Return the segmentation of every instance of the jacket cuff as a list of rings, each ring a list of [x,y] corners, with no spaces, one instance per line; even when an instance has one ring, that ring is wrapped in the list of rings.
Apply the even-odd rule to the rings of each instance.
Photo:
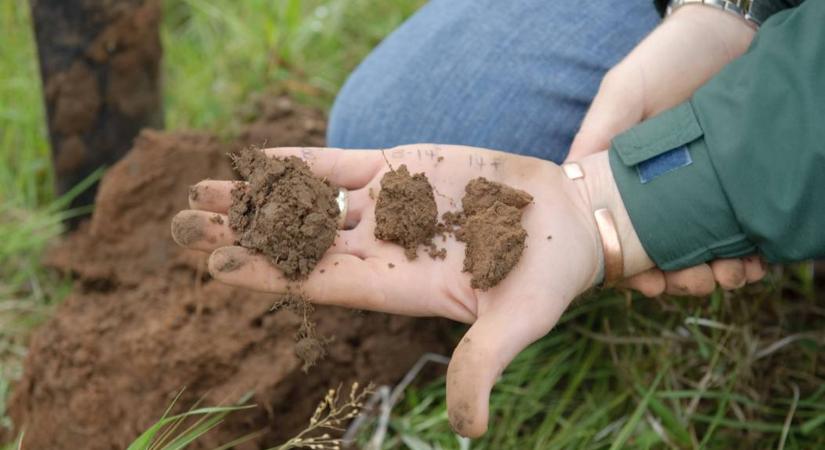
[[[614,139],[609,153],[611,169],[634,228],[645,250],[661,270],[674,270],[692,266],[714,259],[744,256],[755,252],[756,248],[743,232],[728,201],[709,156],[704,134],[690,103],[686,102],[634,127]]]

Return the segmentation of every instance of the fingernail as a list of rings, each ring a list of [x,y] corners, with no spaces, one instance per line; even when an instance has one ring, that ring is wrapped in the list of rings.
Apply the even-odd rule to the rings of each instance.
[[[239,269],[245,264],[240,260],[230,255],[224,259],[216,264],[215,269],[219,272],[225,273],[234,271]]]
[[[199,196],[198,188],[197,185],[191,185],[188,190],[189,194],[189,200],[192,201],[197,201]]]
[[[219,273],[222,274],[233,272],[238,270],[245,265],[246,261],[245,256],[231,248],[215,250],[210,257],[208,264],[209,271],[213,276]]]
[[[203,220],[199,215],[188,211],[181,211],[172,219],[171,230],[173,238],[179,245],[188,246],[202,239],[204,235],[203,230]]]

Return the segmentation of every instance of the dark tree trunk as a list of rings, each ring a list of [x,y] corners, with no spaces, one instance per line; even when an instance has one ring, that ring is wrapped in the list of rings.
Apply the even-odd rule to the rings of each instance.
[[[818,289],[817,293],[825,292],[825,260],[818,260],[814,262],[814,284]],[[821,299],[821,293],[819,297]]]
[[[128,150],[139,130],[145,127],[162,128],[162,112],[159,74],[161,51],[159,36],[160,9],[158,0],[30,0],[38,51],[58,193],[64,193],[99,167],[112,164]],[[72,205],[87,205],[93,202],[95,193],[93,188],[74,201]]]

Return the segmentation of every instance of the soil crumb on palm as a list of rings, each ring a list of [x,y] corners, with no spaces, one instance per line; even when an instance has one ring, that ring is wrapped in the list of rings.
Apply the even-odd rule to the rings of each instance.
[[[398,169],[387,172],[380,181],[381,189],[378,195],[375,212],[376,220],[375,237],[382,240],[396,243],[405,248],[405,253],[408,259],[416,259],[419,245],[423,245],[433,248],[432,240],[436,233],[438,214],[433,189],[426,176],[422,172],[411,176],[405,164],[401,165]]]
[[[464,265],[464,271],[471,273],[471,286],[475,289],[486,290],[496,285],[507,276],[519,260],[524,250],[527,233],[521,224],[522,209],[533,201],[532,196],[526,192],[480,177],[470,181],[465,188],[465,195],[462,201],[463,211],[459,213],[449,212],[443,215],[445,229],[453,229],[458,240],[466,243]]]
[[[241,151],[234,159],[234,167],[248,183],[237,183],[232,192],[232,205],[229,212],[229,227],[239,235],[239,244],[264,254],[291,280],[306,278],[334,241],[337,231],[337,220],[339,211],[336,201],[337,191],[328,182],[313,175],[306,163],[297,157],[277,158],[267,157],[261,150],[252,148]]]

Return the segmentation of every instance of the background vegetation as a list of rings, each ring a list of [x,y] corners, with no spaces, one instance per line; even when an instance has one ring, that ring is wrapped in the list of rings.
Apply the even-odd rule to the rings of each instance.
[[[775,271],[767,282],[733,295],[718,292],[708,299],[662,298],[650,301],[615,292],[597,292],[577,302],[551,334],[525,351],[503,375],[493,395],[491,430],[485,438],[473,442],[458,440],[447,425],[443,379],[410,390],[394,412],[385,448],[435,449],[662,448],[820,448],[825,446],[825,369],[820,361],[825,341],[825,305],[817,301],[809,264]],[[232,2],[189,0],[165,0],[162,34],[165,54],[165,107],[167,128],[204,128],[227,135],[231,116],[250,94],[263,91],[286,92],[320,108],[327,108],[348,73],[378,41],[425,2],[421,0],[251,0]],[[20,374],[20,365],[32,327],[44,320],[67,291],[70,281],[59,279],[38,266],[45,245],[61,232],[61,218],[83,211],[65,211],[66,198],[56,198],[53,190],[42,100],[26,0],[0,1],[0,255],[0,427],[10,426],[2,405],[11,385]]]

